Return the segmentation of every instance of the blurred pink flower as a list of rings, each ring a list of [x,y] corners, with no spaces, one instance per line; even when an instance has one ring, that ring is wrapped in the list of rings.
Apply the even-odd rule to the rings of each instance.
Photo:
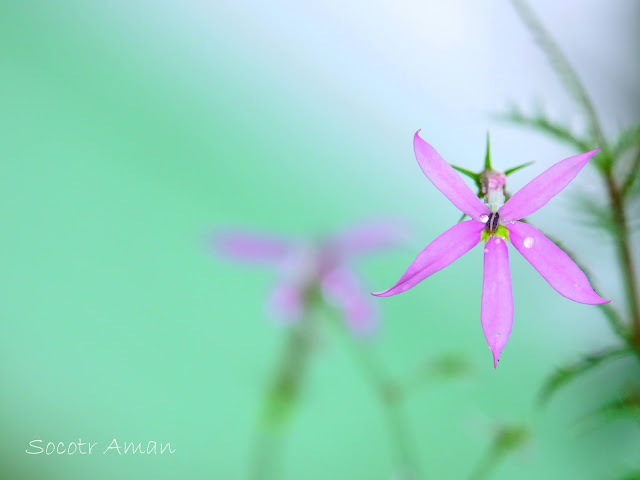
[[[502,173],[493,171],[483,184],[483,192],[486,204],[468,187],[449,164],[415,132],[414,149],[419,166],[434,186],[471,220],[463,221],[450,228],[429,244],[416,258],[394,286],[374,295],[382,297],[391,296],[407,291],[426,278],[449,265],[484,239],[484,268],[481,310],[481,322],[485,337],[493,355],[495,368],[511,332],[514,311],[507,245],[507,239],[558,293],[576,302],[587,304],[609,303],[596,294],[585,275],[570,257],[534,227],[520,220],[536,211],[567,186],[598,150],[570,157],[554,165],[526,185],[505,202],[504,189],[506,178]]]
[[[311,300],[319,294],[324,301],[338,309],[354,334],[362,335],[372,332],[377,325],[379,314],[375,304],[351,268],[350,262],[359,256],[390,248],[404,242],[404,229],[395,222],[376,222],[356,227],[316,242],[279,238],[268,235],[237,231],[218,232],[213,238],[213,248],[216,253],[233,260],[273,266],[278,270],[279,279],[268,298],[268,308],[277,317],[286,323],[292,323],[301,319],[307,312]]]

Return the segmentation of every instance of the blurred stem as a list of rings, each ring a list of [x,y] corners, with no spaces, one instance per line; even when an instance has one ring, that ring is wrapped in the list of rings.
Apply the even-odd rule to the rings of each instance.
[[[348,335],[344,327],[338,322],[333,322],[336,326],[350,353],[368,381],[374,393],[378,397],[391,437],[395,467],[400,469],[394,478],[401,480],[416,480],[424,478],[419,467],[419,463],[415,454],[408,426],[403,413],[401,402],[404,397],[397,384],[388,377],[370,349],[356,343],[352,337]]]
[[[512,4],[523,22],[530,30],[543,51],[547,56],[552,67],[569,93],[584,111],[589,127],[590,134],[596,139],[603,152],[608,155],[609,149],[593,104],[579,77],[562,51],[558,46],[535,14],[525,0],[512,0]]]
[[[630,168],[629,174],[623,183],[621,189],[621,195],[623,199],[628,193],[636,180],[637,182],[637,176],[640,169],[640,151],[638,151]]]
[[[508,455],[524,445],[528,441],[529,433],[526,427],[514,425],[507,425],[501,427],[496,433],[486,454],[482,457],[474,470],[470,476],[470,480],[483,480],[489,477],[497,467]]]
[[[475,469],[472,473],[469,478],[471,480],[483,480],[490,477],[491,473],[499,463],[503,453],[499,451],[492,447],[486,455],[482,457]]]
[[[629,328],[616,310],[609,304],[602,304],[597,305],[603,312],[614,332],[628,344],[630,341],[630,330]],[[559,240],[550,234],[544,233],[548,238],[565,252],[578,266],[587,276],[592,286],[596,291],[601,291],[590,277],[588,269],[585,266],[570,249]],[[524,219],[519,220],[525,223],[532,224],[528,220]],[[537,229],[542,231],[540,228]]]
[[[624,199],[615,181],[610,170],[606,173],[606,185],[618,233],[616,237],[616,246],[619,262],[622,268],[623,281],[629,306],[629,311],[632,320],[631,331],[631,341],[635,349],[640,351],[640,306],[637,294],[637,282],[630,244],[630,236],[627,221]]]
[[[255,437],[250,467],[249,478],[253,480],[266,480],[280,478],[278,473],[280,469],[279,460],[281,456],[280,452],[281,448],[280,441],[280,436],[275,432],[271,432],[264,428],[259,428]]]
[[[311,349],[313,321],[312,315],[308,316],[289,328],[280,360],[272,381],[267,391],[258,425],[251,462],[249,478],[255,480],[281,479],[280,466],[283,431],[287,425],[298,398]]]

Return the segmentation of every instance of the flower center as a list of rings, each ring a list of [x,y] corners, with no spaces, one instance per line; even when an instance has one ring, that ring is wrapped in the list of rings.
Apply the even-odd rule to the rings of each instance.
[[[506,176],[501,172],[490,170],[485,170],[481,175],[481,192],[484,198],[485,203],[489,208],[491,212],[497,212],[501,206],[505,203],[505,195],[504,191],[506,183]]]
[[[492,235],[493,234],[498,230],[499,226],[499,221],[500,215],[496,212],[492,212],[489,216],[487,221],[485,225],[485,230],[488,234]]]

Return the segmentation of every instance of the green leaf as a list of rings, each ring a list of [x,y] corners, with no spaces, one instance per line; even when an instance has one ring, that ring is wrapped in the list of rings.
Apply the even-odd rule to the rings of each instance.
[[[577,149],[582,152],[592,150],[593,144],[589,141],[581,138],[572,132],[570,128],[554,122],[549,119],[542,113],[531,116],[524,114],[517,108],[512,108],[509,112],[496,115],[497,119],[536,130],[543,134],[565,143]]]
[[[512,0],[512,3],[521,19],[531,32],[540,47],[546,55],[551,65],[568,93],[584,111],[589,127],[589,135],[606,150],[606,142],[594,106],[581,81],[566,57],[537,17],[524,0]]]
[[[640,480],[640,471],[635,471],[637,472],[630,472],[626,474],[623,474],[623,476],[618,477],[614,480]]]
[[[625,129],[619,134],[614,143],[612,149],[612,156],[617,157],[626,152],[630,148],[635,146],[640,148],[640,123],[639,123]]]
[[[466,376],[472,368],[472,366],[468,359],[460,355],[450,354],[444,354],[435,358],[428,362],[425,373],[427,376],[431,376],[447,378],[453,378]]]
[[[618,312],[609,304],[600,304],[602,305],[597,305],[604,314],[613,330],[625,343],[629,342],[629,337],[628,330]],[[590,283],[595,290],[599,291],[595,284],[589,271],[582,263],[578,261],[575,255],[567,248],[558,239],[551,235],[545,234],[548,238],[566,253],[586,275]]]
[[[493,447],[497,450],[508,452],[520,448],[526,444],[530,437],[529,431],[526,427],[518,425],[505,425],[498,431],[494,438]]]
[[[615,333],[624,340],[628,341],[629,337],[628,329],[618,312],[609,304],[601,304],[597,305],[604,314]]]
[[[631,418],[640,423],[640,392],[634,391],[613,400],[605,404],[587,416],[598,415],[606,421],[610,421],[617,420],[621,418]]]
[[[619,230],[613,212],[609,206],[600,203],[600,199],[585,193],[579,193],[574,195],[574,202],[576,216],[579,222],[592,228],[597,228],[614,237],[617,237]]]
[[[505,176],[507,176],[521,169],[531,165],[536,162],[531,161],[511,168],[504,171]]]
[[[621,190],[623,196],[628,197],[636,195],[640,185],[640,151],[638,151],[635,156],[633,161],[627,173],[625,178],[622,183]]]
[[[539,394],[539,404],[542,405],[546,404],[550,398],[557,390],[583,374],[588,372],[605,361],[632,354],[631,350],[625,346],[609,349],[593,354],[588,355],[577,361],[564,367],[558,368],[545,382]]]
[[[395,385],[398,391],[404,397],[428,384],[437,380],[461,378],[467,376],[472,369],[472,365],[464,355],[448,353],[427,360],[409,373],[398,379]]]

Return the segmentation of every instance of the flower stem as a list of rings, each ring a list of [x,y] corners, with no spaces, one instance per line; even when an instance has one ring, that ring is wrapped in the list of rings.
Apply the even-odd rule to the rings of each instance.
[[[370,349],[355,343],[352,338],[348,337],[341,325],[337,325],[338,329],[355,361],[361,369],[378,399],[383,412],[392,443],[394,463],[397,470],[394,478],[401,480],[416,480],[424,478],[421,472],[413,447],[409,429],[402,410],[401,402],[403,398],[402,392],[398,385],[388,377]]]
[[[601,149],[599,156],[602,160],[598,164],[598,170],[602,175],[605,181],[611,207],[617,229],[615,241],[618,258],[622,271],[629,311],[631,316],[630,335],[631,343],[635,350],[640,352],[640,304],[638,298],[638,287],[630,245],[630,238],[624,200],[624,193],[629,186],[626,182],[619,188],[613,176],[614,154],[607,141],[593,103],[578,76],[563,53],[524,0],[512,0],[513,5],[525,24],[535,36],[542,49],[547,55],[553,68],[560,78],[569,93],[583,109],[589,126],[589,131],[592,143]]]
[[[265,480],[282,478],[279,465],[282,454],[283,431],[287,425],[296,404],[301,387],[311,347],[311,338],[313,323],[312,318],[305,318],[288,330],[281,359],[265,398],[257,429],[251,461],[249,478],[253,480]]]
[[[564,54],[525,0],[512,0],[513,6],[523,22],[534,36],[540,47],[547,56],[550,64],[569,94],[577,103],[583,109],[588,126],[590,135],[603,150],[607,150],[605,137],[592,101],[581,81],[577,74]]]
[[[490,477],[491,474],[499,462],[501,455],[492,448],[487,454],[480,459],[480,461],[469,477],[470,480],[483,480]]]
[[[637,294],[638,290],[637,281],[630,245],[630,236],[627,221],[625,205],[621,192],[614,180],[610,170],[606,175],[606,184],[617,230],[616,242],[616,246],[619,262],[622,268],[623,282],[625,289],[631,317],[631,333],[630,337],[632,344],[636,350],[640,351],[640,305]]]
[[[529,438],[529,432],[526,427],[517,425],[503,425],[495,433],[493,437],[492,442],[486,454],[480,460],[475,469],[470,476],[470,480],[483,480],[490,477],[499,464],[505,460],[507,456],[527,443]]]

